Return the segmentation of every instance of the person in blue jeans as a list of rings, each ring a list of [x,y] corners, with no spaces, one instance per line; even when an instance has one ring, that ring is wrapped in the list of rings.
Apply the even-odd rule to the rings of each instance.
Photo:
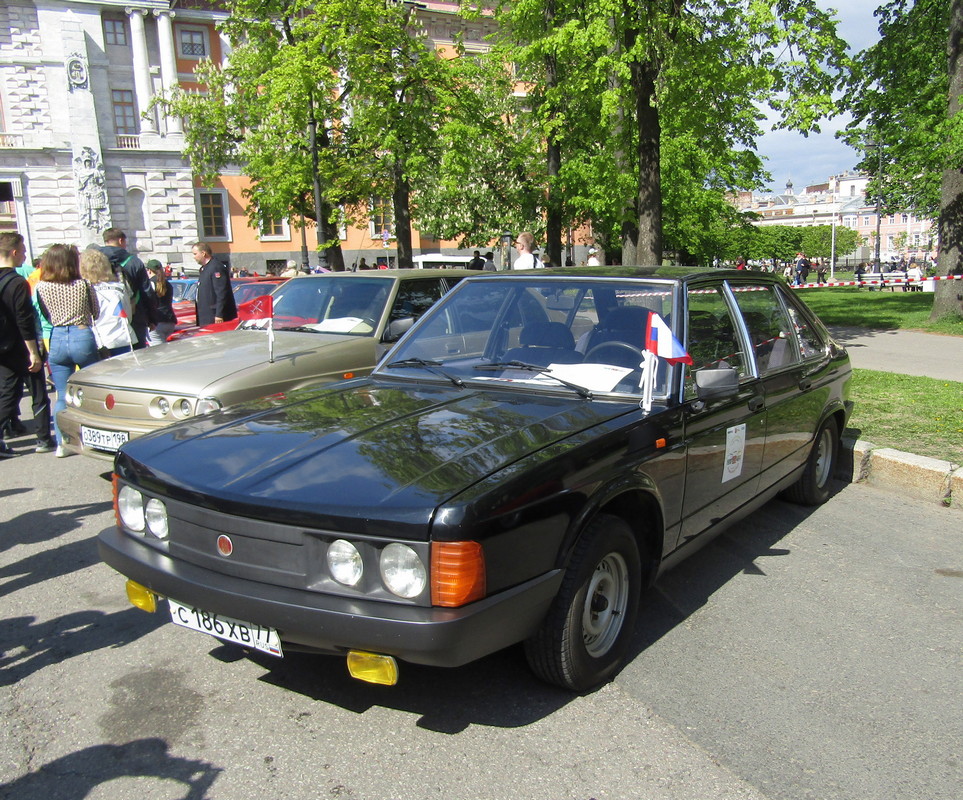
[[[91,284],[80,276],[80,254],[74,245],[53,244],[42,257],[40,279],[36,288],[37,297],[42,311],[52,324],[48,361],[57,396],[54,412],[55,428],[57,439],[57,458],[65,455],[61,434],[55,416],[66,407],[65,394],[69,377],[76,370],[99,360],[98,350],[93,331],[93,322],[99,314],[99,305]]]

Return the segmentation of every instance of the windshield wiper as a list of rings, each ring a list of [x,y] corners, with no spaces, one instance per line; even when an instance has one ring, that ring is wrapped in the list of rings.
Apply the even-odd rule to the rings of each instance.
[[[595,397],[590,390],[584,387],[561,378],[551,373],[550,368],[514,360],[513,361],[495,362],[487,364],[474,365],[474,369],[479,370],[489,370],[514,369],[540,373],[575,391],[580,397],[591,400]]]
[[[465,385],[463,380],[441,369],[441,363],[436,361],[417,358],[409,358],[391,362],[385,365],[386,368],[403,367],[420,367],[447,379],[456,386],[460,387],[464,387]]]

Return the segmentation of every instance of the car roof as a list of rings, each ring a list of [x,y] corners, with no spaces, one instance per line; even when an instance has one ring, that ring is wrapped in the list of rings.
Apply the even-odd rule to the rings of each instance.
[[[751,279],[755,281],[776,282],[785,282],[781,277],[770,273],[710,268],[667,266],[660,267],[618,266],[600,266],[598,267],[570,267],[491,272],[472,272],[476,276],[499,279],[548,278],[552,277],[594,279],[603,278],[664,280],[681,283],[711,280]]]
[[[413,268],[411,269],[394,269],[333,272],[318,274],[299,275],[291,280],[304,280],[308,279],[325,280],[333,277],[357,279],[371,278],[389,280],[400,278],[407,279],[441,277],[465,277],[482,274],[477,270],[450,268],[427,269]]]

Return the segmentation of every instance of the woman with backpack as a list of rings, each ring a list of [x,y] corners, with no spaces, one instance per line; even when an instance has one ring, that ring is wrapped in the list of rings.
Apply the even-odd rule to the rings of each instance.
[[[169,282],[164,268],[160,261],[152,259],[147,262],[147,270],[152,280],[157,301],[156,310],[157,321],[153,329],[149,332],[148,341],[151,346],[166,344],[168,336],[175,330],[177,319],[172,306],[174,300],[172,287]]]
[[[108,259],[98,248],[88,248],[80,255],[80,273],[93,287],[100,309],[98,316],[94,321],[93,330],[101,359],[132,351],[137,338],[129,322],[133,313],[130,292],[125,282],[114,272]]]

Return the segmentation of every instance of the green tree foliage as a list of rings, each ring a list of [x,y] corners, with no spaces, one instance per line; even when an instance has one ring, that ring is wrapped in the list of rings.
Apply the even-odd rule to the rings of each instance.
[[[661,260],[663,244],[704,257],[722,246],[705,233],[727,190],[757,187],[767,177],[755,149],[764,103],[773,109],[781,126],[805,131],[814,130],[820,117],[835,111],[832,94],[846,46],[835,34],[835,22],[811,0],[737,0],[721,4],[682,0],[514,0],[499,12],[501,35],[492,56],[513,63],[530,99],[531,133],[544,143],[545,165],[527,178],[542,189],[542,211],[557,211],[567,220],[591,220],[595,237],[608,247],[619,242],[624,263],[651,263]],[[552,146],[558,147],[559,168],[552,170]]]
[[[809,258],[830,259],[834,250],[834,235],[835,237],[835,254],[837,258],[844,257],[852,253],[861,242],[861,238],[856,231],[844,226],[839,225],[835,226],[835,234],[832,225],[819,225],[800,228],[800,250],[806,254]]]
[[[886,209],[910,209],[921,215],[939,218],[939,274],[963,274],[963,117],[960,113],[960,98],[963,91],[963,0],[893,0],[877,9],[881,37],[878,43],[859,55],[849,80],[848,107],[854,118],[845,135],[847,142],[866,149],[862,167],[875,176],[867,190],[869,194],[880,193]],[[963,315],[963,301],[958,289],[948,282],[938,282],[932,316]]]
[[[315,218],[314,178],[317,174],[321,216],[325,224],[324,242],[338,266],[341,262],[337,225],[366,217],[373,196],[391,197],[399,259],[404,266],[411,263],[411,187],[435,166],[439,152],[437,132],[458,94],[452,69],[412,22],[413,5],[377,0],[330,0],[323,5],[297,0],[227,0],[230,16],[222,27],[233,48],[227,68],[203,61],[196,71],[205,92],[176,90],[162,101],[171,112],[188,118],[186,150],[196,174],[209,183],[232,164],[240,165],[253,182],[246,195],[251,220]],[[317,126],[316,149],[311,146],[312,121]]]

